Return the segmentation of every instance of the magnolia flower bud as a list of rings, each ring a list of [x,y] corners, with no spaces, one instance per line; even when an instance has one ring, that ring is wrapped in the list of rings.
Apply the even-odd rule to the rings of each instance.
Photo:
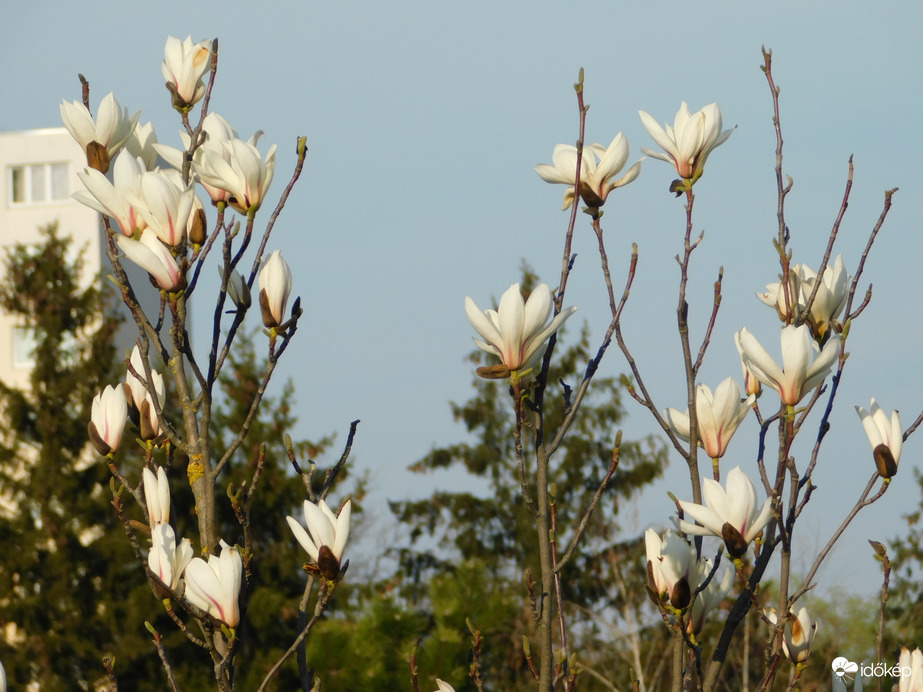
[[[276,328],[286,321],[286,310],[287,302],[292,286],[292,275],[289,266],[282,257],[281,251],[275,250],[260,272],[258,282],[260,290],[260,303],[264,325],[268,328]]]
[[[861,407],[855,407],[860,418],[873,450],[873,456],[878,474],[887,480],[896,474],[901,454],[903,438],[903,431],[897,411],[893,411],[890,417],[883,411],[874,398],[871,398],[870,412]]]
[[[101,455],[107,455],[118,450],[127,415],[127,403],[124,390],[120,387],[107,386],[101,393],[94,397],[91,410],[91,420],[88,426],[88,430],[91,441]]]

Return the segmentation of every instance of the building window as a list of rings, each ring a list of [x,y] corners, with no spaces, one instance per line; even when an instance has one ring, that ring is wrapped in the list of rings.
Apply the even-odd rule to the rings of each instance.
[[[39,204],[67,200],[69,196],[68,173],[68,163],[45,163],[43,164],[33,164],[11,167],[9,177],[10,203],[15,204]]]
[[[16,368],[31,368],[34,364],[34,352],[37,344],[34,332],[30,327],[19,326],[14,328],[13,333],[13,366]]]

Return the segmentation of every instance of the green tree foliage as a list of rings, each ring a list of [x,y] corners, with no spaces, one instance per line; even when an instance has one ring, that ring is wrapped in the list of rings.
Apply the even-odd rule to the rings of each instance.
[[[51,226],[43,230],[44,243],[40,247],[17,245],[7,250],[0,300],[3,310],[31,329],[36,343],[28,386],[18,390],[8,380],[0,385],[4,435],[0,441],[0,485],[5,506],[0,514],[0,545],[4,546],[0,569],[0,620],[9,639],[2,657],[14,689],[34,678],[48,691],[77,689],[81,681],[93,681],[105,675],[100,662],[101,642],[130,652],[148,648],[139,632],[133,631],[128,619],[136,614],[137,600],[131,597],[136,578],[132,555],[108,499],[108,469],[89,453],[86,442],[92,399],[103,386],[118,379],[114,339],[120,321],[106,308],[105,296],[97,283],[81,283],[82,258],[74,266],[68,259],[71,241]]]
[[[0,287],[0,306],[33,330],[36,345],[28,385],[20,389],[0,382],[0,407],[4,420],[0,449],[0,547],[0,654],[13,690],[37,680],[43,691],[92,689],[107,678],[100,660],[105,653],[115,654],[115,671],[121,689],[163,691],[167,682],[144,621],[150,621],[164,636],[164,645],[182,690],[214,690],[206,655],[186,641],[151,592],[111,504],[110,470],[86,442],[92,398],[105,386],[125,379],[124,355],[114,345],[120,322],[101,283],[80,281],[84,261],[71,262],[70,239],[49,226],[40,247],[18,245],[7,251],[5,277]],[[237,673],[240,689],[255,689],[273,664],[290,645],[297,631],[296,608],[306,579],[299,566],[308,559],[285,524],[286,513],[301,518],[303,482],[293,475],[282,439],[295,424],[293,387],[288,382],[277,395],[265,396],[243,443],[230,460],[218,483],[233,493],[249,483],[266,442],[262,471],[250,521],[255,552],[244,626],[247,641]],[[253,337],[240,335],[221,375],[212,425],[215,448],[225,449],[246,420],[266,367]],[[185,477],[186,460],[175,454],[169,468],[177,536],[195,534],[194,502]],[[142,451],[131,442],[137,432],[128,427],[116,463],[132,484],[140,480]],[[240,542],[241,530],[229,499],[219,503],[220,535],[230,543]],[[321,455],[332,438],[293,444],[299,459]],[[275,690],[296,689],[298,680],[293,662],[275,680]],[[128,516],[143,525],[142,512],[124,495]],[[138,528],[142,552],[148,548],[145,535]]]
[[[889,551],[894,571],[892,576],[888,607],[889,621],[884,651],[890,655],[899,650],[900,646],[906,646],[911,649],[923,645],[923,523],[923,499],[917,508],[904,517],[908,525],[907,531],[901,536],[892,540]],[[915,480],[923,494],[923,474],[914,468]],[[896,482],[909,480],[898,476]]]
[[[402,524],[411,528],[410,543],[399,551],[401,595],[430,614],[433,633],[438,596],[432,586],[459,593],[467,587],[469,596],[455,599],[438,615],[464,634],[466,616],[484,633],[483,665],[489,688],[513,689],[532,677],[526,667],[521,636],[529,633],[532,622],[523,576],[526,569],[539,570],[531,561],[537,553],[536,529],[523,502],[513,439],[514,418],[512,401],[506,383],[474,379],[474,397],[462,404],[452,404],[453,417],[465,426],[470,441],[436,448],[411,467],[417,474],[458,467],[472,476],[471,488],[440,490],[425,500],[392,502],[392,510]],[[641,541],[616,531],[617,516],[639,490],[661,475],[667,456],[665,446],[655,436],[621,444],[620,462],[592,517],[577,552],[561,574],[573,642],[595,639],[606,626],[591,616],[609,613],[609,623],[621,617],[627,604],[637,615],[644,597]],[[556,488],[558,550],[562,554],[611,464],[616,434],[625,415],[616,378],[597,376],[563,444],[552,461],[552,480]],[[560,336],[549,373],[545,407],[546,430],[557,431],[568,405],[569,389],[579,385],[591,356],[588,331],[585,327],[574,342],[565,346],[567,335]],[[449,670],[456,671],[465,658],[470,639],[462,637]],[[475,366],[491,364],[493,360],[478,350],[468,358]],[[526,293],[538,282],[534,274],[527,269],[522,284]],[[469,689],[461,679],[455,679],[456,689]]]

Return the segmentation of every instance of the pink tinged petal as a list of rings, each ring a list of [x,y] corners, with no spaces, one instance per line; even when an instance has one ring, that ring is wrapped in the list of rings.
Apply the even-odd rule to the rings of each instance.
[[[221,586],[218,576],[206,561],[197,557],[191,560],[185,569],[186,599],[195,606],[215,616],[220,612],[219,603],[221,592]]]
[[[108,386],[94,398],[91,405],[91,421],[96,428],[96,432],[105,444],[113,451],[118,449],[127,417],[127,402],[123,388]]]
[[[286,520],[296,539],[314,561],[318,561],[318,547],[298,521],[287,515]]]
[[[498,309],[499,329],[503,342],[500,348],[503,355],[503,361],[510,370],[517,370],[521,368],[524,362],[522,350],[523,344],[523,328],[525,317],[525,310],[519,284],[515,283],[502,295]]]
[[[126,257],[137,264],[153,276],[159,287],[167,291],[172,291],[182,285],[183,277],[175,260],[153,231],[146,229],[141,233],[141,239],[137,241],[121,236],[116,237],[117,244]]]
[[[530,338],[528,348],[525,354],[525,358],[527,362],[531,362],[537,357],[543,356],[545,343],[578,309],[576,306],[571,306],[564,309],[541,331]]]

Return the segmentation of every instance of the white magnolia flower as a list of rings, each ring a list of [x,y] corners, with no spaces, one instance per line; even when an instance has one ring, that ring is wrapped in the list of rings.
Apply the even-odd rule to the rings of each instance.
[[[234,138],[222,141],[213,146],[202,147],[202,154],[198,161],[193,158],[193,170],[203,183],[228,192],[227,203],[241,213],[250,216],[258,210],[265,197],[273,177],[275,161],[276,145],[271,146],[264,160],[256,146],[257,141],[262,133],[257,133],[249,142]]]
[[[143,125],[139,121],[124,145],[124,150],[129,152],[134,157],[141,158],[146,170],[153,170],[156,166],[158,155],[157,151],[154,145],[157,144],[157,136],[153,124],[149,122]]]
[[[268,328],[278,327],[286,321],[286,308],[292,285],[292,274],[289,266],[283,258],[280,251],[276,249],[265,263],[258,276],[258,283],[260,291],[259,299],[262,312],[263,323]]]
[[[149,522],[151,526],[157,523],[169,523],[171,506],[169,483],[163,467],[158,467],[156,475],[149,468],[145,467],[142,473],[143,482],[146,505],[148,510]]]
[[[755,488],[749,478],[738,465],[727,474],[726,489],[712,479],[704,478],[702,492],[705,505],[700,505],[686,501],[680,501],[680,506],[686,517],[698,522],[701,526],[683,520],[679,522],[679,530],[686,535],[713,535],[723,539],[730,555],[736,559],[744,554],[753,540],[771,519],[771,498],[767,497],[760,508]]]
[[[901,454],[903,439],[903,431],[897,410],[893,411],[890,417],[883,411],[874,398],[871,398],[870,412],[861,407],[855,407],[871,445],[879,474],[884,478],[890,478],[896,474]]]
[[[127,418],[127,403],[124,390],[120,387],[106,386],[104,390],[94,397],[91,408],[91,420],[89,424],[89,432],[91,440],[99,453],[105,455],[115,452],[118,448]]]
[[[688,631],[694,634],[699,634],[704,626],[708,613],[719,606],[727,596],[733,583],[734,571],[726,568],[720,580],[715,574],[706,587],[700,591],[693,602],[689,622],[687,626]],[[701,572],[703,576],[700,582],[699,587],[712,570],[712,563],[711,559],[705,559]]]
[[[184,243],[195,201],[195,191],[192,185],[182,185],[179,174],[172,175],[168,172],[157,170],[141,173],[140,184],[135,191],[129,193],[129,200],[145,221],[147,226],[166,246],[177,247]]]
[[[161,434],[162,430],[155,405],[149,389],[141,378],[145,378],[144,363],[139,349],[136,344],[132,352],[130,360],[131,367],[136,371],[137,377],[129,370],[126,375],[126,383],[134,410],[131,417],[138,416],[138,426],[143,440],[154,440]],[[165,401],[165,390],[163,376],[157,370],[150,368],[152,385],[162,411]]]
[[[291,516],[285,517],[297,540],[317,565],[325,579],[332,580],[339,574],[345,547],[349,537],[351,508],[351,501],[347,501],[340,510],[339,515],[335,515],[324,500],[320,500],[317,505],[305,499],[304,509],[307,531]]]
[[[722,457],[726,451],[728,443],[739,425],[753,406],[755,399],[754,394],[742,400],[739,384],[732,378],[727,378],[719,384],[713,393],[707,385],[699,384],[696,390],[696,409],[698,425],[698,443],[713,460]],[[690,427],[689,412],[681,413],[676,409],[669,408],[664,413],[666,420],[677,436],[688,442],[690,436]]]
[[[172,292],[185,287],[186,283],[185,277],[176,260],[170,251],[159,238],[157,234],[150,228],[144,228],[138,241],[124,236],[116,236],[117,244],[126,257],[149,273],[159,287],[165,291]]]
[[[248,308],[251,303],[251,296],[249,287],[241,273],[235,270],[230,273],[227,285],[227,295],[238,308]],[[220,277],[223,279],[224,273],[224,268],[220,266],[217,269]]]
[[[716,103],[709,104],[695,114],[691,114],[686,103],[684,101],[676,115],[673,126],[667,124],[663,127],[645,111],[639,111],[642,122],[649,133],[665,153],[657,152],[642,148],[643,152],[649,156],[672,163],[682,179],[694,182],[701,176],[707,158],[712,151],[726,141],[732,133],[732,129],[722,131],[722,115],[720,109]]]
[[[178,595],[182,597],[184,588],[182,577],[184,571],[193,558],[193,549],[191,541],[185,537],[177,546],[173,528],[167,522],[156,522],[152,528],[152,547],[149,552],[148,563],[151,570],[160,580]]]
[[[117,223],[122,234],[130,238],[145,228],[147,224],[139,210],[131,202],[141,194],[141,177],[145,170],[144,162],[124,149],[116,158],[113,167],[112,182],[100,171],[93,168],[88,168],[77,174],[87,190],[75,192],[72,197],[81,203],[111,218]]]
[[[60,107],[63,125],[87,154],[88,165],[104,173],[108,172],[111,159],[118,153],[132,133],[139,117],[140,111],[129,117],[127,107],[123,110],[111,92],[102,99],[95,121],[84,105],[80,101],[63,102]]]
[[[515,283],[502,296],[497,310],[481,311],[470,297],[465,298],[465,307],[469,321],[483,339],[475,339],[476,345],[487,353],[498,356],[514,378],[523,377],[538,363],[544,354],[548,340],[578,308],[570,306],[553,317],[553,303],[551,291],[546,284],[540,284],[532,292],[527,301],[523,299],[519,284]]]
[[[788,325],[782,329],[781,338],[783,365],[779,366],[758,341],[745,327],[736,334],[743,364],[763,383],[779,392],[783,404],[790,406],[797,405],[807,393],[822,383],[840,355],[840,337],[837,333],[830,337],[821,351],[806,325],[796,326]]]
[[[807,660],[818,626],[818,621],[812,621],[806,607],[802,607],[797,614],[791,612],[783,628],[783,651],[786,657],[794,663],[802,663]],[[765,613],[766,617],[773,625],[778,623],[778,615],[774,608],[766,608]]]
[[[831,264],[827,266],[808,314],[804,316],[815,338],[822,339],[837,322],[848,300],[850,276],[845,269],[841,254]],[[783,321],[788,322],[791,318],[803,314],[807,306],[807,302],[817,283],[817,273],[804,263],[790,267],[786,291],[781,282],[768,284],[765,293],[757,293],[757,297],[765,304],[775,308]]]
[[[665,531],[662,539],[654,529],[649,529],[644,533],[649,575],[653,589],[661,600],[665,597],[669,600],[673,607],[681,609],[687,607],[701,576],[695,547],[673,531]]]
[[[205,88],[202,77],[209,68],[211,55],[210,40],[204,40],[194,45],[190,35],[184,41],[169,35],[165,47],[165,57],[162,66],[162,73],[168,88],[173,95],[173,106],[182,112],[186,111],[204,96]]]
[[[222,621],[232,628],[239,624],[239,606],[238,601],[241,587],[243,566],[239,551],[222,540],[220,556],[209,555],[207,561],[197,557],[189,562],[185,570],[185,597],[191,604],[207,612],[213,617]]]
[[[599,144],[592,144],[583,148],[581,159],[580,196],[589,207],[596,208],[604,204],[609,193],[614,189],[625,185],[636,179],[641,170],[641,161],[636,162],[620,179],[614,179],[626,164],[629,152],[628,140],[619,132],[607,148]],[[550,183],[560,183],[570,186],[564,195],[563,209],[569,208],[574,200],[574,190],[577,162],[577,149],[573,145],[557,144],[554,149],[552,158],[553,164],[539,164],[535,169],[542,179]]]
[[[453,686],[438,678],[436,680],[437,686],[437,690],[434,692],[456,692]]]

